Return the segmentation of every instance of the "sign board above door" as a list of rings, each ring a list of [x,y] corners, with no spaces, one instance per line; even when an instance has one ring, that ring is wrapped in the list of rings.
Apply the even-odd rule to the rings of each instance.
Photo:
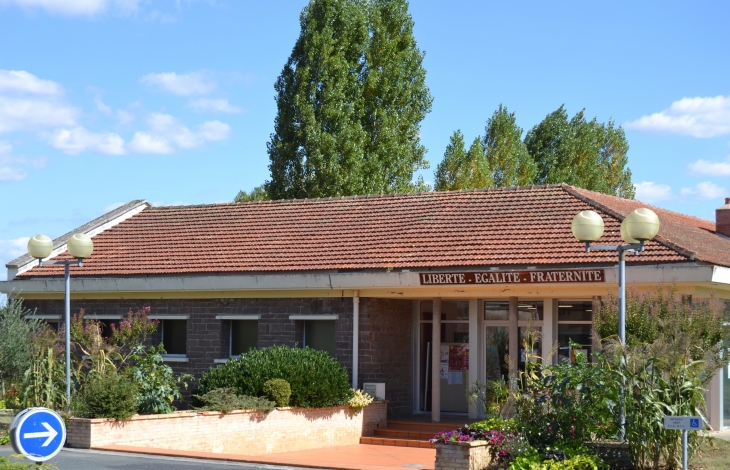
[[[603,269],[573,269],[571,270],[540,270],[506,271],[469,272],[451,273],[444,273],[438,272],[420,273],[420,285],[472,285],[532,283],[586,283],[605,282],[605,273]]]

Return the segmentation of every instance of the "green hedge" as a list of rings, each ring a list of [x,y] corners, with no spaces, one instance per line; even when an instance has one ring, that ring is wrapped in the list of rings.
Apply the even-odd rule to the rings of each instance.
[[[237,394],[257,397],[265,396],[264,385],[270,379],[283,379],[289,383],[291,390],[290,405],[297,407],[326,407],[346,404],[352,397],[347,371],[327,353],[309,348],[302,349],[283,346],[274,346],[270,348],[249,351],[236,359],[232,359],[224,364],[213,368],[203,374],[199,382],[197,394],[202,395],[218,388],[234,388]]]

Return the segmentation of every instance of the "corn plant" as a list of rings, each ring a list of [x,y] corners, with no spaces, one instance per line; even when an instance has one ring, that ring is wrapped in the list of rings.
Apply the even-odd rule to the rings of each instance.
[[[23,393],[22,398],[25,407],[44,407],[59,410],[65,409],[67,405],[65,393],[65,374],[64,363],[52,346],[38,350],[32,358],[31,365],[24,374],[21,388]]]

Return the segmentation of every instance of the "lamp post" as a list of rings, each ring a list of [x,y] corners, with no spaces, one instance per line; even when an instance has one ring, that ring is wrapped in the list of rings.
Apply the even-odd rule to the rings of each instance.
[[[72,261],[56,261],[44,262],[43,259],[51,255],[53,248],[53,242],[49,237],[39,234],[31,238],[28,243],[28,251],[30,255],[39,260],[39,266],[43,266],[43,264],[54,265],[63,265],[65,276],[64,280],[65,284],[64,294],[65,304],[64,325],[65,323],[65,360],[66,392],[67,406],[70,406],[71,396],[71,378],[70,367],[71,363],[70,342],[70,331],[71,327],[70,322],[70,265],[83,266],[83,259],[88,258],[91,254],[93,250],[93,243],[91,239],[87,234],[79,233],[71,236],[67,242],[67,250],[70,255],[76,259]]]
[[[654,238],[658,232],[660,223],[656,214],[649,209],[639,208],[628,214],[621,224],[620,231],[621,237],[628,244],[613,246],[591,246],[591,243],[599,240],[604,233],[604,222],[600,215],[593,211],[582,211],[574,217],[572,224],[572,231],[576,239],[585,244],[585,251],[617,251],[619,256],[618,273],[618,301],[619,305],[618,334],[622,346],[626,345],[625,328],[625,253],[630,252],[638,253],[644,250],[644,242]],[[619,440],[623,442],[625,435],[625,418],[623,402],[623,386],[620,392],[619,431]]]

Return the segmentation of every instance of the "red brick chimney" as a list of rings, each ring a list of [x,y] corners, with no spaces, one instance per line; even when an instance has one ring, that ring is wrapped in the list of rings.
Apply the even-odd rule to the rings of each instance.
[[[730,237],[730,198],[725,198],[725,205],[722,206],[716,209],[716,233],[718,233]]]

